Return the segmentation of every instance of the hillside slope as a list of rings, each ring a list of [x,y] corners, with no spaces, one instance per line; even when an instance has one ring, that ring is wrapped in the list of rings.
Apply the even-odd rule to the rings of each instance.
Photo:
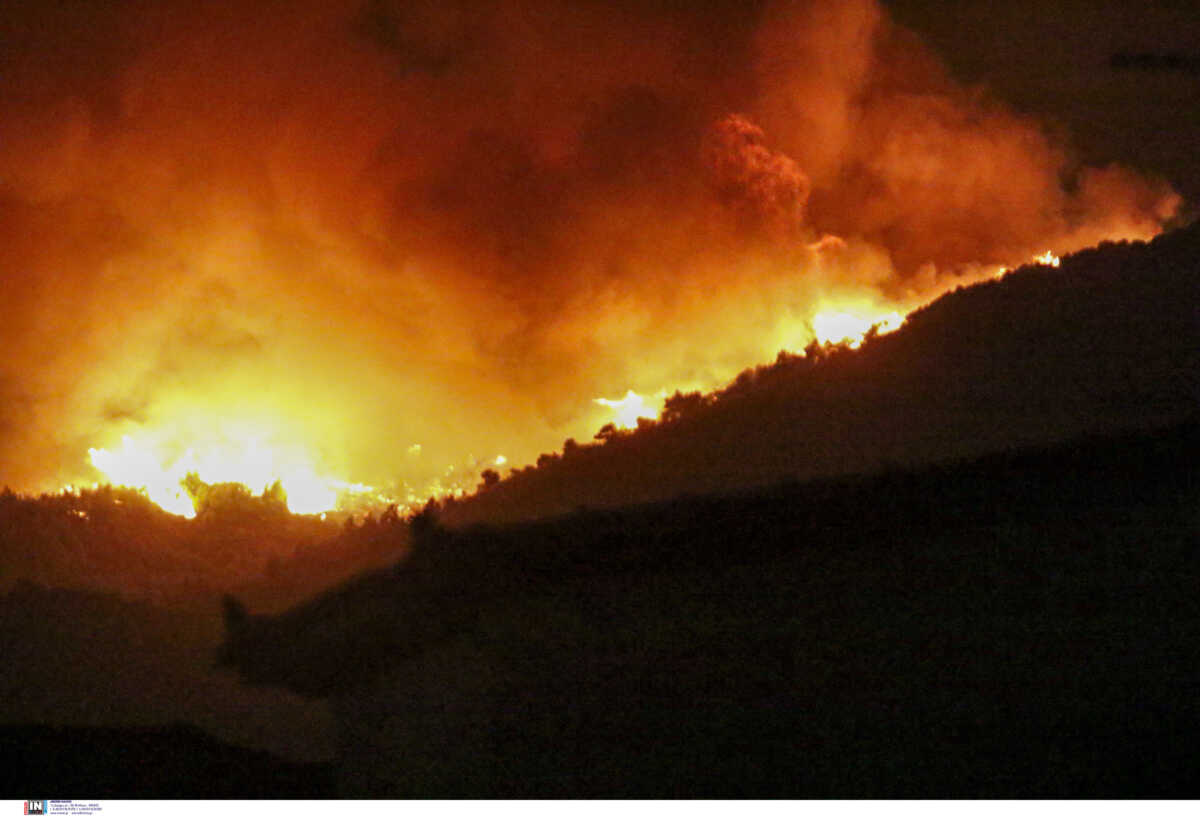
[[[7,799],[27,794],[30,788],[76,799],[314,799],[334,796],[331,768],[327,763],[287,761],[265,752],[223,743],[201,730],[182,722],[164,726],[96,727],[32,725],[0,726],[0,745],[7,759],[0,771],[0,790]]]
[[[0,653],[7,658],[0,667],[0,732],[11,737],[22,728],[38,726],[57,729],[148,728],[174,723],[200,728],[219,741],[270,752],[297,762],[328,758],[334,744],[334,724],[326,706],[273,689],[247,688],[213,671],[212,655],[222,638],[219,598],[187,606],[161,606],[145,601],[134,601],[109,593],[43,587],[22,582],[0,597]],[[52,767],[51,738],[45,739],[45,755],[28,761]],[[44,773],[28,777],[29,783],[51,777]],[[59,746],[70,757],[69,739]],[[132,785],[119,789],[131,794]]]
[[[1189,416],[1200,401],[1200,223],[1145,244],[1107,244],[1063,259],[1061,268],[1025,267],[997,281],[958,290],[911,315],[900,331],[874,339],[855,352],[834,349],[822,356],[781,355],[775,364],[746,372],[719,393],[670,401],[664,420],[631,433],[611,435],[605,444],[574,445],[466,499],[443,507],[443,520],[452,525],[525,519],[568,512],[580,506],[611,507],[693,493],[718,492],[794,479],[877,471],[1067,439],[1079,434],[1158,426]]]
[[[339,794],[380,796],[1021,797],[1197,796],[1200,786],[1190,747],[1200,737],[1198,581],[1200,427],[1194,420],[1165,430],[1078,441],[955,464],[606,511],[592,510],[530,524],[448,531],[423,519],[414,555],[398,569],[374,572],[279,617],[245,616],[233,601],[223,659],[247,679],[330,698],[341,724]]]

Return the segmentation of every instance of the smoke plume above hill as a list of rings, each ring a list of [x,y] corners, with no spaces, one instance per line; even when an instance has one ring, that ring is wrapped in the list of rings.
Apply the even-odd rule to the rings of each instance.
[[[593,398],[718,385],[742,368],[808,342],[815,311],[833,304],[906,309],[990,266],[1019,263],[1048,248],[1063,253],[1109,239],[1150,237],[1170,218],[1179,201],[1166,184],[1122,167],[1081,167],[1066,144],[977,89],[958,86],[915,35],[891,23],[876,2],[717,3],[698,7],[655,0],[619,2],[158,2],[27,4],[0,17],[0,264],[5,282],[0,308],[0,481],[30,490],[93,477],[86,452],[140,431],[181,452],[222,424],[301,441],[323,469],[353,481],[420,485],[499,454],[525,462],[606,420]]]

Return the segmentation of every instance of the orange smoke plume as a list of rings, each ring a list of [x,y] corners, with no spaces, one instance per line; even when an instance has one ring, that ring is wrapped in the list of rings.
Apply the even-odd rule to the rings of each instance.
[[[154,444],[163,473],[192,454],[200,462],[238,427],[254,427],[314,483],[371,485],[401,499],[472,486],[501,450],[517,466],[613,419],[603,397],[716,387],[744,368],[822,336],[861,334],[863,321],[893,320],[940,292],[1049,250],[1061,254],[1105,239],[1146,238],[1160,230],[1179,202],[1168,186],[1122,167],[1079,167],[1068,145],[979,91],[958,86],[913,35],[889,21],[874,0],[706,5],[419,2],[29,4],[0,21],[0,41],[12,46],[0,84],[7,106],[0,120],[0,260],[9,275],[0,313],[0,481],[31,490],[105,478],[89,449],[117,454],[125,437]],[[822,314],[845,316],[850,328],[825,329]]]

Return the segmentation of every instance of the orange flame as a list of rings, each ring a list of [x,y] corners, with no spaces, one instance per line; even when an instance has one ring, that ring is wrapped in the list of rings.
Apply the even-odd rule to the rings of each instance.
[[[820,311],[813,319],[813,328],[816,339],[821,343],[846,343],[852,348],[859,348],[867,334],[873,327],[881,334],[894,331],[904,324],[905,318],[899,311],[876,312],[861,310],[835,310]]]
[[[630,389],[622,399],[616,400],[601,398],[594,399],[595,404],[604,405],[613,411],[613,424],[622,429],[637,429],[639,418],[652,419],[657,419],[661,411],[661,398],[657,409],[646,403],[646,398]]]
[[[1043,253],[1035,256],[1032,260],[1035,263],[1056,268],[1060,266],[1061,259],[1050,250],[1048,250]]]
[[[89,448],[90,462],[111,484],[143,490],[149,499],[168,512],[190,518],[196,516],[196,508],[183,483],[188,474],[195,474],[206,483],[237,483],[256,493],[278,482],[284,490],[289,511],[303,514],[318,514],[336,509],[344,497],[378,494],[376,490],[368,485],[349,482],[318,473],[302,446],[276,444],[263,435],[227,433],[220,440],[210,440],[203,448],[189,447],[180,455],[171,455],[163,442],[147,432],[137,436],[125,435],[116,449]]]

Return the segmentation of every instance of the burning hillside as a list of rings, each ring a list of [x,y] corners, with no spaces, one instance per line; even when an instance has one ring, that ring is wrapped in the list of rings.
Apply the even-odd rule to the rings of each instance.
[[[898,331],[870,334],[861,344],[811,344],[803,354],[780,353],[774,363],[746,370],[723,389],[669,395],[659,421],[638,420],[636,432],[609,425],[588,445],[573,442],[495,484],[485,484],[469,500],[444,502],[442,518],[455,525],[553,516],[584,507],[615,507],[687,494],[728,493],[755,485],[906,468],[1076,437],[1174,423],[1194,415],[1200,403],[1200,323],[1193,307],[1200,295],[1200,224],[1142,244],[1110,244],[1061,259],[1061,268],[1041,263],[1018,269],[994,281],[956,291],[909,315]]]
[[[1161,231],[1180,203],[1168,185],[1119,166],[1083,167],[1063,140],[975,88],[958,86],[931,52],[872,0],[705,5],[626,4],[325,2],[212,4],[134,1],[108,4],[28,4],[0,21],[5,63],[0,76],[0,263],[8,276],[0,316],[0,481],[25,492],[110,481],[141,487],[163,508],[189,513],[183,478],[244,483],[255,494],[278,483],[293,511],[321,511],[357,497],[404,504],[473,487],[483,469],[507,461],[519,466],[615,418],[625,424],[656,414],[667,393],[720,387],[741,370],[817,340],[857,339],[873,324],[894,329],[908,312],[961,283],[988,278],[1049,249],[1061,255],[1109,239],[1146,239]]]

